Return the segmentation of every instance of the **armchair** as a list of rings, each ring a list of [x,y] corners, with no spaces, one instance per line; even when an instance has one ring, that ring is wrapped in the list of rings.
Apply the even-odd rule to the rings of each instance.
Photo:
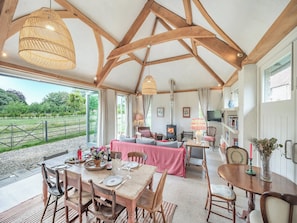
[[[204,137],[203,135],[203,140],[208,141],[210,143],[212,143],[212,146],[215,147],[216,135],[216,131],[217,131],[216,127],[212,126],[208,126],[206,130]]]
[[[157,139],[157,134],[153,132],[151,132],[150,127],[138,127],[138,131],[141,135],[141,137],[152,138]]]

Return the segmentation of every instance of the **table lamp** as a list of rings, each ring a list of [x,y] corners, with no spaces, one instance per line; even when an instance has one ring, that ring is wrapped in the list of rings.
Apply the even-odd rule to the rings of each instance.
[[[202,118],[195,118],[193,119],[192,120],[191,125],[191,129],[197,131],[195,132],[196,138],[197,141],[198,139],[198,142],[201,142],[203,133],[203,130],[206,130],[206,123],[204,119]]]

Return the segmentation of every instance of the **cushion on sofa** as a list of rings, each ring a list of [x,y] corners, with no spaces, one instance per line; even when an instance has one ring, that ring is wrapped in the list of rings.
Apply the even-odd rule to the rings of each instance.
[[[158,141],[156,143],[157,146],[161,146],[173,148],[179,148],[179,146],[178,141],[170,141],[166,142]]]
[[[120,141],[125,142],[136,143],[136,138],[120,137]]]
[[[142,144],[155,145],[156,145],[155,139],[142,137],[143,138],[136,138],[136,143]]]

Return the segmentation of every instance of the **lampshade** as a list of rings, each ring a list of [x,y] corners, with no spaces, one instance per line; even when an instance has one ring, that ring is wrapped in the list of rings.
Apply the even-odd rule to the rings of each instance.
[[[142,86],[142,94],[145,95],[153,95],[157,93],[157,90],[156,83],[152,76],[151,75],[147,75],[144,80]]]
[[[48,8],[42,8],[39,10],[35,11],[29,15],[24,24],[20,32],[19,39],[19,54],[21,58],[30,63],[41,67],[60,70],[72,69],[76,66],[74,45],[70,34],[65,24],[58,14],[54,11]]]
[[[204,119],[202,118],[196,118],[192,119],[191,125],[191,129],[200,131],[202,130],[206,130],[206,123]]]

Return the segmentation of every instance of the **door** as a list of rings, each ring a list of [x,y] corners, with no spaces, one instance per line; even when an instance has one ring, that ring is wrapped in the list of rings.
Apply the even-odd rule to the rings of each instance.
[[[296,131],[295,125],[296,121],[296,86],[294,86],[294,77],[296,77],[296,70],[293,74],[293,66],[297,66],[293,64],[292,56],[294,51],[292,45],[290,45],[283,50],[261,67],[260,72],[260,87],[261,91],[260,114],[260,119],[259,138],[269,138],[274,137],[278,139],[278,142],[284,145],[286,140],[292,140],[289,146],[288,152],[286,156],[284,148],[277,149],[272,153],[271,162],[271,167],[272,171],[284,176],[297,183],[296,165],[291,160],[285,157],[292,157],[292,143],[296,141],[295,133]]]

